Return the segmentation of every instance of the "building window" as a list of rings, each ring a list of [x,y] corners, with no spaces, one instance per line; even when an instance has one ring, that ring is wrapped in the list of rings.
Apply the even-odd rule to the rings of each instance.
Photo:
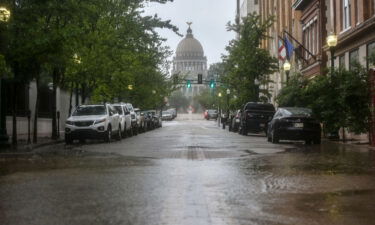
[[[339,57],[339,67],[341,68],[345,68],[345,54],[344,54],[340,56]]]
[[[349,28],[351,25],[351,5],[350,1],[352,0],[342,0],[343,2],[343,28],[344,30]]]
[[[368,58],[372,56],[373,57],[375,57],[375,42],[373,42],[367,45],[367,68],[370,68],[375,67],[375,65],[374,64],[370,64],[370,62]],[[374,58],[373,60],[375,60]]]
[[[351,67],[354,65],[352,64],[359,63],[359,53],[358,49],[354,50],[349,53],[349,70],[351,70]]]

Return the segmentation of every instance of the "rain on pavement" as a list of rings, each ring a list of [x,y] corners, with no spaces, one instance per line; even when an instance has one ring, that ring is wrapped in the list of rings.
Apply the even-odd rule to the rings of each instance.
[[[298,143],[281,143],[276,145],[267,142],[264,135],[241,136],[221,129],[215,121],[198,120],[185,115],[177,121],[163,122],[163,128],[111,143],[89,142],[83,145],[77,144],[70,146],[63,144],[42,148],[30,153],[0,157],[0,225],[45,225],[126,224],[168,224],[173,225],[186,224],[190,225],[211,224],[254,224],[258,225],[289,224],[347,224],[366,225],[375,224],[375,152],[365,148],[325,142],[320,146],[308,146]]]

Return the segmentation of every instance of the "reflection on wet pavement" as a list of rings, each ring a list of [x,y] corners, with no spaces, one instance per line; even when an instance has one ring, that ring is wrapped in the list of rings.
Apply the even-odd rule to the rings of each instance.
[[[61,145],[40,150],[35,154],[6,157],[0,157],[0,218],[1,224],[134,224],[237,224],[271,225],[276,224],[335,224],[339,225],[354,224],[375,224],[375,152],[364,148],[327,142],[319,146],[306,146],[301,144],[285,143],[276,145],[266,142],[265,137],[257,135],[245,137],[219,129],[216,123],[211,121],[173,121],[165,124],[163,128],[110,144],[93,142],[83,145],[67,146]]]

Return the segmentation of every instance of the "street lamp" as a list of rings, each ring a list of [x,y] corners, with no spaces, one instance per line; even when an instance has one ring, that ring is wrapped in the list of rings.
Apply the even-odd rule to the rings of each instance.
[[[9,138],[7,134],[6,123],[6,106],[4,97],[3,92],[4,92],[2,88],[2,77],[0,74],[0,143],[1,145],[5,144],[9,144],[8,143]],[[0,22],[5,22],[5,23],[9,21],[11,14],[11,12],[7,9],[4,7],[0,7]]]
[[[218,94],[219,99],[218,100],[218,110],[219,108],[218,113],[218,125],[220,128],[221,116],[221,106],[220,102],[221,100],[222,94],[220,91]]]
[[[291,65],[287,59],[283,65],[283,68],[286,74],[286,79],[288,83],[289,80],[289,73],[291,69]]]
[[[128,85],[128,89],[131,90],[133,90],[133,85]]]
[[[152,90],[152,94],[156,94],[156,90]]]
[[[4,7],[0,7],[0,21],[3,22],[8,22],[10,18],[11,14],[11,13],[8,9]]]
[[[338,40],[336,35],[332,32],[331,32],[329,36],[327,38],[327,45],[328,45],[330,49],[331,59],[331,74],[333,73],[334,67],[334,52],[336,45],[337,47]]]

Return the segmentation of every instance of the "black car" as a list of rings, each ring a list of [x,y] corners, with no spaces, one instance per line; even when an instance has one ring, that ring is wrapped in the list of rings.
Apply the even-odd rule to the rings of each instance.
[[[267,103],[247,102],[242,110],[239,129],[239,133],[243,135],[247,135],[248,132],[253,132],[257,133],[262,132],[262,131],[267,132],[267,125],[268,123],[272,118],[275,112],[275,109],[273,105],[269,103]]]
[[[313,118],[311,110],[307,108],[287,107],[278,109],[273,118],[269,123],[268,128],[267,138],[269,142],[277,143],[281,140],[304,140],[306,144],[311,144],[312,142],[315,144],[321,144],[321,130],[320,123],[314,118]]]

